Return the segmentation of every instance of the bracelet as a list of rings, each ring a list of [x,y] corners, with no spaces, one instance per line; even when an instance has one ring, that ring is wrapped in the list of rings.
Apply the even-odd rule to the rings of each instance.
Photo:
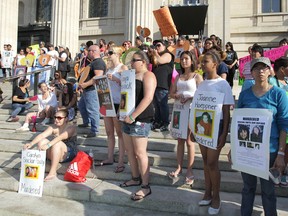
[[[133,124],[134,121],[135,123],[135,119],[131,116],[133,115],[129,115],[129,117]]]
[[[280,151],[278,151],[278,155],[286,156],[285,155],[285,153]]]
[[[51,146],[49,143],[45,144],[48,146],[49,149]]]

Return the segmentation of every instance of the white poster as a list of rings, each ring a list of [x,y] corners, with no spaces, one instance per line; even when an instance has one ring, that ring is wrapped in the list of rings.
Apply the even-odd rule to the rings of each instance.
[[[231,126],[231,158],[233,163],[232,168],[236,170],[260,177],[264,179],[268,180],[269,176],[269,154],[270,138],[272,118],[272,113],[266,109],[261,109],[243,108],[241,109],[235,109],[233,112],[233,116]]]
[[[105,76],[100,76],[95,78],[96,82],[97,96],[98,96],[99,108],[100,114],[105,117],[116,117],[116,113],[114,105],[113,100],[110,89],[110,85],[107,77]]]
[[[216,149],[218,140],[219,126],[222,113],[222,109],[224,98],[224,93],[215,92],[196,91],[193,100],[190,115],[190,127],[197,143],[209,148]]]
[[[22,150],[21,169],[19,185],[18,193],[27,194],[29,195],[42,197],[45,168],[46,155],[46,151],[32,150]]]
[[[188,126],[189,118],[188,119],[189,113],[190,104],[191,103],[187,102],[183,104],[179,101],[181,100],[175,100],[173,107],[172,115],[171,119],[170,128],[170,133],[172,137],[176,139],[179,138],[183,139],[187,139]]]
[[[135,71],[133,68],[132,70],[128,70],[121,72],[121,94],[120,109],[120,113],[119,120],[123,121],[124,120],[126,116],[128,116],[134,111],[135,107],[135,87],[136,89],[135,82]]]

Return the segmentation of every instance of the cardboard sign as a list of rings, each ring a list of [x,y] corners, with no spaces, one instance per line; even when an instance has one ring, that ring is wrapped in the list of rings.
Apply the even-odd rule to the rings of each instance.
[[[231,126],[231,157],[233,165],[232,166],[233,169],[253,175],[268,180],[269,178],[269,164],[270,156],[269,152],[270,142],[270,138],[272,119],[272,112],[266,109],[241,108],[243,109],[235,109],[233,112],[233,116]]]
[[[121,92],[120,111],[119,121],[124,121],[125,117],[130,115],[135,109],[135,90],[136,86],[135,75],[135,71],[133,68],[132,70],[128,70],[121,72]]]
[[[100,76],[95,78],[96,82],[96,86],[98,99],[100,112],[101,115],[107,117],[116,117],[115,106],[114,108],[113,100],[110,89],[110,85],[107,77],[105,76]]]
[[[166,6],[165,6],[161,8],[153,11],[154,16],[159,27],[159,29],[162,35],[162,37],[165,37],[174,35],[178,34],[177,30],[170,12],[169,8]]]
[[[26,194],[34,196],[42,197],[45,168],[46,155],[46,151],[32,150],[22,150],[21,169],[19,185],[18,193]]]
[[[196,91],[193,100],[191,108],[190,117],[190,127],[193,134],[195,138],[196,142],[204,146],[212,149],[216,149],[217,147],[220,119],[221,119],[222,109],[224,98],[224,93],[214,92]]]
[[[189,120],[187,117],[189,116],[189,110],[191,102],[191,100],[190,100],[183,104],[179,101],[181,100],[175,100],[173,107],[172,115],[171,119],[170,128],[170,133],[172,137],[176,139],[180,138],[183,139],[187,139],[188,126]]]

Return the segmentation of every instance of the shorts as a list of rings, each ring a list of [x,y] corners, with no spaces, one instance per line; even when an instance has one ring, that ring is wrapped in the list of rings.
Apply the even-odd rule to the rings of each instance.
[[[72,148],[67,146],[67,153],[66,158],[62,161],[60,163],[70,162],[71,161],[75,158],[77,154],[77,150],[76,150]]]
[[[151,123],[146,123],[137,121],[131,124],[123,123],[122,130],[124,133],[130,136],[147,137],[148,137],[149,133],[151,129]]]

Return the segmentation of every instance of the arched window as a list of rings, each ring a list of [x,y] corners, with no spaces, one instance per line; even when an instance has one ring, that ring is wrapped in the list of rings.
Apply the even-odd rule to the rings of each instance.
[[[51,0],[37,0],[37,13],[36,17],[38,23],[39,22],[51,21],[52,2]]]
[[[90,0],[89,3],[89,18],[98,17],[104,17],[108,16],[108,0]]]
[[[274,13],[281,12],[281,0],[262,0],[262,13]]]

